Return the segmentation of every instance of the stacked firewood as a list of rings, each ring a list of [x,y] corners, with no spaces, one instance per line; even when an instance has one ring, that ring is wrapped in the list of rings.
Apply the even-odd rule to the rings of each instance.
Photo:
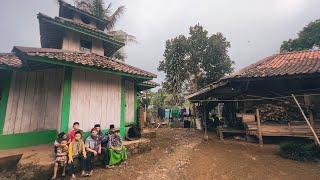
[[[276,104],[259,104],[261,105],[257,105],[256,108],[259,108],[261,122],[270,122],[274,121],[279,122],[298,121],[303,120],[303,118],[298,108],[293,106],[290,104],[280,104],[282,105]]]

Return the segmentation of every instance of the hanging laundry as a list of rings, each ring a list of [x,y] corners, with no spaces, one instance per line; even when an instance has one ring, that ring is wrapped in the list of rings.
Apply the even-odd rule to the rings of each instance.
[[[190,109],[188,107],[186,110],[186,116],[189,117],[190,115]]]
[[[175,106],[172,110],[172,117],[175,118],[179,118],[180,114],[180,109],[176,107]]]
[[[165,118],[165,109],[161,108],[159,108],[158,111],[158,118],[162,119],[161,120]]]
[[[186,114],[186,108],[182,108],[181,110],[180,108],[180,112],[181,116],[185,116]]]
[[[170,113],[170,109],[165,109],[165,119],[169,119]]]

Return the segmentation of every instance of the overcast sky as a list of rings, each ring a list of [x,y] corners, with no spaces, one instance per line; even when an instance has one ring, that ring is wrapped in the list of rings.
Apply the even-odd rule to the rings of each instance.
[[[163,74],[156,71],[163,54],[166,40],[174,37],[180,34],[188,34],[189,26],[199,23],[205,27],[210,33],[222,32],[231,43],[229,54],[231,58],[235,63],[236,70],[275,53],[279,52],[279,48],[283,40],[296,37],[297,32],[304,26],[310,22],[320,18],[320,0],[112,0],[114,6],[122,5],[126,5],[126,11],[115,28],[121,29],[137,37],[138,43],[129,45],[125,48],[128,56],[127,63],[155,73],[159,75],[157,82],[161,82],[164,78]],[[53,17],[58,15],[58,4],[53,0],[1,0],[0,13],[0,52],[9,52],[14,45],[40,47],[39,27],[36,13],[41,12]],[[71,0],[67,0],[67,2],[74,2]]]

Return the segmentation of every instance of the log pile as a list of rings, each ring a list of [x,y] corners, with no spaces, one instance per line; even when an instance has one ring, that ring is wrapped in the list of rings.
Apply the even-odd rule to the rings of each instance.
[[[291,105],[286,105],[280,104],[282,105],[274,104],[260,104],[255,107],[260,109],[260,117],[262,122],[279,122],[298,121],[303,120],[303,118],[297,107],[295,107]]]

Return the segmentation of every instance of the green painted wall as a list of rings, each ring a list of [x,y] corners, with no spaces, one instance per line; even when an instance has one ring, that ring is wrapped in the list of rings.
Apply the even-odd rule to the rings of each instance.
[[[121,86],[120,91],[121,95],[120,112],[120,133],[123,139],[125,136],[125,108],[126,104],[125,95],[125,80],[123,77],[121,80]]]
[[[49,130],[47,131],[31,132],[16,134],[4,135],[0,135],[0,149],[9,149],[23,147],[37,145],[42,144],[46,144],[53,143],[55,139],[57,136],[57,131],[55,130]]]
[[[0,78],[0,87],[3,88],[1,96],[2,97],[0,101],[0,135],[4,134],[3,133],[3,129],[6,115],[7,105],[9,94],[11,82],[11,77],[12,73],[10,72],[1,72],[5,75],[1,77]],[[1,144],[2,144],[1,140],[0,143]]]
[[[135,83],[134,86],[134,124],[137,124],[138,120],[137,114],[138,108],[138,98],[137,94],[138,96],[137,91],[137,82],[133,82]]]
[[[72,72],[72,68],[70,67],[65,67],[65,72],[63,84],[63,92],[61,116],[61,124],[60,131],[68,132],[69,120],[70,109],[71,91]]]

